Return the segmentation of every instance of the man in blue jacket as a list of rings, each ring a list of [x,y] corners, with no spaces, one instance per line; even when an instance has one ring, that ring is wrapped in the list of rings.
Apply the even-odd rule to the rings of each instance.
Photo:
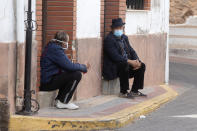
[[[56,33],[55,38],[50,41],[45,48],[42,54],[41,61],[41,85],[40,90],[43,91],[51,91],[59,89],[58,96],[57,94],[56,101],[56,107],[59,108],[74,109],[78,109],[79,107],[73,103],[69,103],[72,97],[75,90],[76,90],[77,86],[80,81],[82,76],[81,72],[86,73],[88,68],[89,68],[89,65],[85,65],[76,63],[72,63],[68,58],[64,52],[64,47],[68,48],[68,46],[69,36],[64,32],[61,31]]]
[[[139,89],[143,89],[144,85],[144,78],[145,68],[146,68],[144,63],[140,61],[140,60],[134,49],[132,48],[126,35],[124,35],[123,30],[125,23],[124,24],[121,18],[117,18],[112,20],[112,24],[111,27],[112,31],[108,34],[104,41],[104,52],[103,69],[103,73],[102,73],[105,80],[112,80],[118,77],[119,77],[120,83],[120,97],[132,98],[135,96],[147,96],[139,91]],[[134,76],[134,80],[132,88],[130,92],[128,92],[129,88],[129,78],[133,78]]]

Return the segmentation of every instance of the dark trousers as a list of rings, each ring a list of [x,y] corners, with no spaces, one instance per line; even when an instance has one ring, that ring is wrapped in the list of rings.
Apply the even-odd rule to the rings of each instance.
[[[138,70],[133,70],[133,67],[129,66],[131,65],[125,64],[119,64],[118,67],[118,74],[120,82],[120,92],[125,94],[125,92],[126,94],[128,89],[129,91],[129,78],[134,78],[134,79],[131,91],[137,93],[139,89],[143,89],[144,87],[144,75],[146,68],[145,64],[143,62],[141,68],[137,69]]]
[[[59,89],[58,95],[57,95],[56,99],[61,101],[63,103],[68,103],[71,99],[73,95],[75,90],[76,90],[77,86],[80,81],[82,77],[82,74],[80,72],[76,71],[77,72],[72,72],[68,73],[64,72],[58,75],[54,76],[50,82],[46,84],[41,84],[40,90],[43,91],[53,91]]]

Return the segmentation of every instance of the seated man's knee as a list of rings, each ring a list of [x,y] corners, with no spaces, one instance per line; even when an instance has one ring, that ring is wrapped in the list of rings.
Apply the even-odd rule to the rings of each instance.
[[[74,79],[80,81],[82,77],[82,76],[81,72],[77,71],[75,72],[74,73]]]
[[[145,71],[146,70],[146,66],[143,62],[141,65],[141,68]]]

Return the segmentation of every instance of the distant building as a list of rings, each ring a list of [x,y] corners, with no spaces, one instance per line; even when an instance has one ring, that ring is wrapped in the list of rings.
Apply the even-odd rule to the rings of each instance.
[[[69,33],[70,37],[69,50],[66,52],[72,60],[82,63],[89,61],[92,67],[88,74],[84,75],[81,83],[75,95],[75,100],[91,98],[102,94],[101,90],[102,84],[101,68],[102,62],[102,43],[105,35],[110,32],[111,19],[121,17],[126,23],[125,32],[129,37],[131,43],[138,53],[142,61],[146,62],[147,68],[145,84],[148,85],[154,85],[161,84],[168,81],[168,52],[168,41],[169,19],[169,0],[95,0],[42,0],[32,0],[33,18],[36,22],[38,26],[37,30],[33,32],[32,67],[32,90],[36,90],[36,94],[32,97],[39,99],[40,63],[39,64],[42,49],[58,30],[63,30]],[[12,116],[21,105],[19,97],[23,97],[24,82],[25,34],[25,28],[24,21],[26,18],[27,4],[27,0],[1,0],[0,17],[0,82],[0,108],[5,107],[3,103],[7,103],[6,109],[7,107]],[[4,111],[0,110],[0,115],[2,115]],[[0,116],[0,123],[2,121]]]

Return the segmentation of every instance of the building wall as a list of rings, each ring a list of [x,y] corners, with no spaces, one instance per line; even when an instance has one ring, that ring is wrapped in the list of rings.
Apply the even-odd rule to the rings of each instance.
[[[104,27],[105,37],[111,30],[112,19],[117,18],[122,18],[123,20],[124,21],[125,21],[126,7],[126,0],[106,0],[104,4],[105,4],[104,19],[105,19],[104,22]]]
[[[145,84],[148,85],[160,84],[165,82],[165,76],[168,75],[168,66],[166,66],[167,61],[166,57],[168,37],[169,23],[169,5],[168,1],[160,0],[152,0],[150,10],[127,10],[126,15],[126,21],[125,32],[129,37],[130,41],[132,45],[139,55],[141,60],[146,63],[147,69],[145,77]]]
[[[43,20],[42,18],[43,14],[43,10],[42,5],[43,7],[43,1],[41,0],[36,0],[36,4],[34,5],[36,5],[35,10],[36,8],[35,15],[36,15],[35,18],[37,22],[38,28],[38,30],[36,32],[36,39],[35,37],[37,44],[37,82],[36,86],[38,92],[39,89],[40,83],[40,59],[42,50],[43,42]]]
[[[1,42],[7,43],[14,42],[15,40],[15,34],[14,27],[15,29],[15,24],[14,20],[15,22],[14,13],[13,0],[1,0],[0,2],[2,6],[0,9],[0,25],[4,25],[5,26],[1,26],[0,39]]]
[[[142,34],[150,34],[163,33],[163,32],[167,33],[168,31],[169,20],[168,16],[169,14],[168,12],[169,10],[167,1],[161,0],[152,0],[151,3],[151,9],[149,10],[138,10],[140,11],[132,10],[127,10],[126,15],[126,22],[125,31],[127,35]]]
[[[101,6],[101,0],[77,0],[77,37],[78,39],[83,38],[95,38],[100,37],[100,24]]]
[[[0,81],[0,128],[6,128],[8,124],[9,115],[14,112],[15,107],[14,106],[14,98],[15,80],[15,73],[16,69],[15,67],[16,63],[15,59],[16,51],[15,45],[16,46],[15,24],[15,13],[14,0],[4,0],[0,1],[1,6],[0,13],[0,26],[1,30],[0,35]]]
[[[93,0],[95,1],[89,0],[78,0],[77,3],[77,25],[76,46],[77,58],[77,62],[84,64],[88,64],[86,63],[89,62],[91,66],[91,68],[88,72],[88,73],[83,75],[83,78],[78,87],[76,95],[76,99],[84,99],[100,95],[101,91],[101,52],[102,48],[101,31],[101,23],[102,19],[101,14],[102,1],[100,0]]]
[[[132,44],[132,46],[136,51],[141,61],[142,61],[146,64],[145,83],[146,86],[159,85],[164,83],[165,82],[165,78],[166,52],[167,34],[159,33],[157,34],[135,35],[131,35],[130,34],[129,39]]]

